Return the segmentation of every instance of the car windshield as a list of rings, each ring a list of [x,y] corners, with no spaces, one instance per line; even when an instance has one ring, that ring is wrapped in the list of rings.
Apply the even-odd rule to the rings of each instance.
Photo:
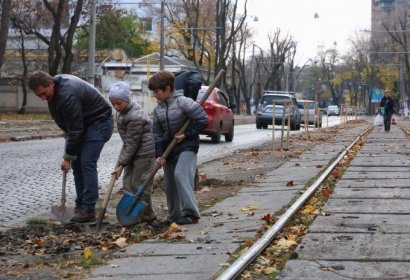
[[[328,105],[328,109],[338,109],[338,107],[333,105],[330,105],[329,107]]]
[[[304,103],[303,101],[301,102],[297,101],[299,102],[299,108],[301,108],[314,109],[314,103],[310,102],[308,102]],[[306,103],[306,107],[305,105]]]
[[[284,102],[282,101],[286,100],[288,103],[290,100],[291,99],[287,96],[275,95],[265,95],[263,98],[261,103],[265,106],[266,105],[271,105],[273,102],[274,100],[275,104],[282,104],[282,106]]]

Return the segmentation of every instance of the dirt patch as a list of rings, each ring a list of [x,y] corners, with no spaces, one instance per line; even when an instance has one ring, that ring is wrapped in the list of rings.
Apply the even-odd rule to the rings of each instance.
[[[145,239],[161,235],[165,229],[156,229],[144,224],[139,225],[126,229],[115,223],[115,207],[123,193],[119,192],[112,195],[108,208],[108,221],[112,222],[108,228],[97,234],[89,231],[87,225],[77,225],[63,226],[51,221],[38,220],[36,224],[0,232],[0,274],[2,279],[34,279],[59,279],[63,278],[80,279],[87,273],[89,267],[104,263],[115,252],[121,249],[124,242],[130,244],[140,242]],[[257,178],[263,177],[267,172],[275,169],[290,159],[300,156],[303,152],[325,142],[331,141],[344,130],[351,128],[356,124],[352,122],[341,127],[323,129],[318,132],[311,132],[308,138],[302,134],[292,136],[289,150],[273,151],[270,143],[251,149],[239,150],[225,158],[208,162],[199,166],[200,187],[196,193],[196,197],[201,211],[228,197],[235,195],[242,187],[251,183]],[[165,219],[167,212],[165,195],[163,191],[161,182],[156,182],[153,195],[153,202],[155,210],[160,220]],[[92,257],[87,259],[84,254],[87,248],[91,248],[94,253]]]

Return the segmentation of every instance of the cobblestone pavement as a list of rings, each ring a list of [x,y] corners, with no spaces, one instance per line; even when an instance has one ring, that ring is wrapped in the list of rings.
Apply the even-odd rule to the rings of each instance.
[[[0,229],[7,228],[20,225],[29,219],[43,215],[49,215],[51,205],[60,205],[62,178],[62,173],[59,168],[63,151],[64,141],[61,137],[56,139],[37,140],[21,142],[13,142],[0,144],[0,159],[2,166],[0,173]],[[237,149],[253,147],[272,139],[271,130],[257,130],[254,124],[235,126],[235,134],[234,141],[230,143],[222,141],[218,144],[211,144],[209,138],[201,137],[201,145],[198,157],[198,164],[228,155]],[[100,190],[100,196],[106,189],[119,152],[122,144],[118,134],[114,134],[110,141],[105,145],[98,164]],[[75,193],[73,178],[71,172],[67,178],[67,206],[72,206],[74,201]],[[339,119],[334,118],[329,124],[331,126],[339,123]],[[279,139],[280,131],[275,131],[275,138]],[[291,133],[300,133],[304,131],[300,131]]]
[[[60,138],[52,139],[21,142],[13,142],[0,144],[0,159],[2,163],[0,174],[0,227],[9,227],[24,222],[29,218],[48,213],[51,205],[59,205],[61,197],[62,173],[59,168],[63,151],[64,140]],[[220,144],[212,144],[207,140],[202,141],[199,156],[199,163],[230,153],[235,149],[257,144],[264,141],[269,141],[271,133],[267,130],[263,131],[254,129],[254,125],[242,125],[240,129],[236,129],[235,140],[231,143],[226,143],[222,140]],[[99,183],[103,191],[107,186],[119,152],[122,144],[118,134],[114,134],[104,148],[98,163]],[[75,195],[72,173],[67,176],[67,206],[72,205]],[[248,133],[251,129],[252,134]]]

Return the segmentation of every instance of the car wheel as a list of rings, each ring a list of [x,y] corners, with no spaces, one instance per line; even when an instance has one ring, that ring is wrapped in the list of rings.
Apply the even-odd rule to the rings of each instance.
[[[234,125],[233,122],[230,130],[229,133],[225,134],[225,141],[227,142],[231,142],[233,141],[234,133]]]
[[[221,139],[221,135],[219,130],[215,132],[211,135],[211,139],[212,143],[219,143]]]
[[[297,130],[297,126],[296,122],[291,121],[290,126],[290,130]]]
[[[262,129],[262,127],[261,123],[257,122],[256,123],[256,128],[258,129]]]
[[[262,125],[263,129],[267,129],[268,128],[268,124],[264,124]]]

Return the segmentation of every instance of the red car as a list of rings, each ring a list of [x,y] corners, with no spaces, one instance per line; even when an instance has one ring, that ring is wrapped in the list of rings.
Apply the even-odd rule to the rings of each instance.
[[[210,94],[207,100],[204,102],[203,107],[206,112],[208,116],[209,122],[208,127],[203,130],[201,134],[210,136],[213,143],[219,143],[221,139],[221,135],[224,135],[226,142],[232,142],[234,135],[234,115],[232,111],[236,106],[235,104],[229,103],[229,99],[228,95],[224,92],[217,88],[214,88]],[[197,100],[199,102],[207,91],[208,86],[202,86],[198,93]]]

